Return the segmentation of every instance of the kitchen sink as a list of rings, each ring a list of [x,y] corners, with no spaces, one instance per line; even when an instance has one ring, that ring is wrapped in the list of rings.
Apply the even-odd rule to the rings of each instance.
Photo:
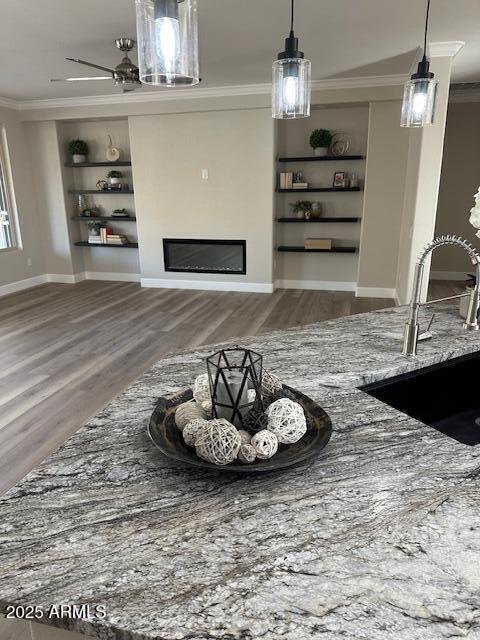
[[[361,390],[391,406],[454,439],[464,444],[472,446],[480,444],[480,352],[472,354],[432,366],[361,387]]]

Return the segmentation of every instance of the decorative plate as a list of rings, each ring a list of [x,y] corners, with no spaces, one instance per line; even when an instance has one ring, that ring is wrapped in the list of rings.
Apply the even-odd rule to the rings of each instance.
[[[265,460],[258,459],[251,464],[244,464],[237,460],[225,466],[218,466],[201,459],[195,454],[195,449],[187,446],[183,441],[182,434],[175,423],[174,415],[176,409],[179,405],[192,399],[192,389],[187,389],[159,399],[156,408],[151,417],[147,432],[152,441],[161,452],[168,457],[187,464],[224,472],[249,473],[265,472],[289,468],[317,455],[327,444],[331,436],[332,430],[331,420],[325,411],[311,399],[300,392],[287,386],[283,385],[286,390],[294,394],[296,401],[301,404],[307,417],[307,432],[298,442],[290,445],[279,445],[278,451],[272,458]]]

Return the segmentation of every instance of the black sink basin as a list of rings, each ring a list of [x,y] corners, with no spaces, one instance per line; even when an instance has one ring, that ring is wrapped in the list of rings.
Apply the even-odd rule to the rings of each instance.
[[[464,444],[473,446],[480,443],[480,352],[479,352],[443,363],[361,387],[361,390],[427,425]]]

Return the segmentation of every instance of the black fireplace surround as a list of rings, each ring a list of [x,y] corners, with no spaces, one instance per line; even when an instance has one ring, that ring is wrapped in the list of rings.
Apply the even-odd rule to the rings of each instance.
[[[165,271],[225,274],[246,274],[246,240],[180,239],[163,239],[164,261]]]

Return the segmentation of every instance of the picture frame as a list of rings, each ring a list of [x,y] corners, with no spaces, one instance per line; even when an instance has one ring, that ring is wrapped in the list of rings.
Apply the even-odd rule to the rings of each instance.
[[[344,186],[344,182],[346,178],[346,174],[344,171],[334,172],[333,183],[332,187],[336,188],[343,188]]]

